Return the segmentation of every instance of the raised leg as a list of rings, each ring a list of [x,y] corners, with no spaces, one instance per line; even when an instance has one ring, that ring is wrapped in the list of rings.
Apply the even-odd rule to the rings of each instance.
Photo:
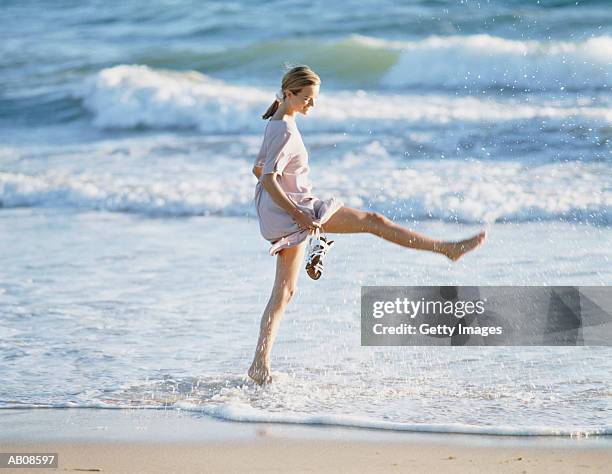
[[[430,251],[442,254],[454,261],[459,259],[463,255],[484,242],[486,235],[484,231],[462,241],[454,242],[435,240],[395,223],[385,216],[376,212],[366,211],[345,207],[339,209],[322,227],[322,232],[335,233],[370,233],[391,242],[410,248]]]
[[[255,355],[248,374],[259,385],[271,382],[270,369],[270,355],[280,321],[287,305],[292,298],[296,289],[299,272],[303,260],[306,241],[297,246],[281,250],[277,255],[276,274],[273,289],[262,317],[260,325],[260,332]]]

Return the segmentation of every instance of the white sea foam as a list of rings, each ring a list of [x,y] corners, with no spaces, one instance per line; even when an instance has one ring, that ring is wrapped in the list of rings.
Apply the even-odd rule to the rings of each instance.
[[[76,92],[93,115],[94,125],[103,128],[193,128],[209,132],[232,132],[258,129],[259,117],[273,100],[274,90],[245,86],[231,85],[196,72],[173,72],[135,65],[123,65],[102,70]],[[315,120],[304,120],[304,128],[318,130],[380,130],[397,128],[402,122],[417,123],[447,124],[451,122],[501,122],[515,120],[548,119],[563,120],[574,117],[584,120],[603,122],[612,121],[612,108],[588,101],[547,100],[524,101],[514,98],[451,97],[444,95],[410,95],[359,91],[322,92],[318,104],[310,113]]]
[[[575,162],[534,166],[510,162],[465,162],[456,160],[411,162],[401,165],[388,155],[377,141],[357,153],[346,153],[342,159],[327,163],[312,163],[312,176],[316,193],[322,197],[338,196],[349,206],[377,210],[395,219],[439,219],[472,223],[503,221],[572,220],[609,224],[612,195],[609,184],[612,180],[610,169],[603,163],[587,163]],[[14,172],[0,172],[0,203],[5,208],[27,206],[62,207],[173,216],[211,214],[241,216],[255,216],[252,200],[255,181],[250,174],[250,161],[216,157],[215,161],[203,162],[170,172],[160,169],[124,175],[89,171],[84,172],[51,170],[33,174]],[[357,175],[350,172],[357,167],[363,171]],[[206,179],[213,174],[217,179]]]
[[[515,436],[579,436],[608,435],[612,434],[612,426],[603,426],[599,428],[582,428],[564,429],[542,426],[480,426],[458,423],[437,424],[425,423],[407,423],[377,420],[372,418],[347,415],[335,415],[331,414],[309,415],[287,412],[273,412],[256,409],[250,405],[241,403],[231,403],[219,405],[209,405],[201,406],[186,402],[180,402],[175,405],[182,410],[201,412],[214,417],[234,421],[245,422],[298,424],[336,426],[399,431],[439,433],[469,434]]]
[[[406,432],[465,434],[508,436],[551,436],[582,437],[612,435],[612,426],[563,428],[543,426],[481,425],[473,425],[461,423],[410,423],[387,421],[368,417],[337,414],[310,414],[287,412],[268,411],[255,408],[247,403],[198,404],[186,401],[179,401],[171,405],[117,404],[101,402],[92,403],[72,402],[64,402],[45,404],[3,404],[0,410],[15,409],[68,408],[111,409],[140,409],[163,410],[173,409],[201,413],[212,417],[234,422],[267,423],[331,426]]]

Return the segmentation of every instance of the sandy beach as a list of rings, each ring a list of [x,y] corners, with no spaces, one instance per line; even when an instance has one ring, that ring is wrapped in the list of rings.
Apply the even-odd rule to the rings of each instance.
[[[3,445],[3,451],[26,452],[55,452],[59,454],[59,471],[119,473],[132,472],[165,473],[175,472],[186,473],[218,472],[223,473],[268,472],[413,472],[429,473],[439,471],[450,473],[480,472],[529,473],[553,473],[606,472],[612,462],[612,451],[600,449],[554,449],[532,448],[459,447],[442,443],[420,444],[405,442],[390,445],[381,443],[299,440],[259,440],[251,442],[231,443],[87,443],[15,444]],[[41,472],[41,469],[19,469],[18,472]]]
[[[161,473],[326,472],[462,472],[547,473],[604,472],[612,461],[610,442],[608,438],[508,437],[388,432],[384,431],[276,424],[226,422],[207,417],[196,419],[174,411],[140,410],[45,409],[41,410],[12,410],[1,418],[0,453],[58,453],[58,471],[119,473],[134,472]],[[13,469],[5,472],[45,472],[38,469]]]

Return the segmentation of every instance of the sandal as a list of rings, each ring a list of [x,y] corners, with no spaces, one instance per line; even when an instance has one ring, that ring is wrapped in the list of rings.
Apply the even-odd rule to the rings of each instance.
[[[326,237],[321,237],[319,228],[315,228],[313,235],[310,237],[309,246],[309,252],[306,265],[306,271],[312,279],[317,280],[321,277],[323,269],[323,261],[330,248],[334,245],[334,241],[328,241]]]

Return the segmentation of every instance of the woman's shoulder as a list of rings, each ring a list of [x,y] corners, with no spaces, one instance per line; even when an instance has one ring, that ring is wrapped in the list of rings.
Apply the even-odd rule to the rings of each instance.
[[[268,122],[267,128],[274,130],[286,131],[291,132],[297,131],[297,127],[295,122],[291,122],[281,119],[269,119]]]
[[[265,136],[267,140],[276,140],[280,138],[284,141],[289,141],[294,137],[298,135],[297,128],[289,122],[282,120],[269,120],[265,132]]]

